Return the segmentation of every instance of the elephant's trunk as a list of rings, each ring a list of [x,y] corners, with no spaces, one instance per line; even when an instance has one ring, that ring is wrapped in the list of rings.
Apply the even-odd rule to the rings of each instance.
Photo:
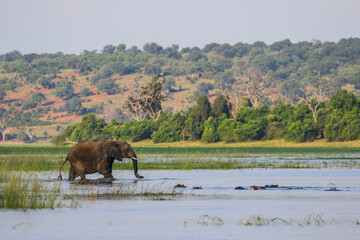
[[[138,173],[137,159],[134,157],[132,157],[133,165],[134,169],[134,173],[137,178],[142,179],[143,179],[143,176],[140,176]]]

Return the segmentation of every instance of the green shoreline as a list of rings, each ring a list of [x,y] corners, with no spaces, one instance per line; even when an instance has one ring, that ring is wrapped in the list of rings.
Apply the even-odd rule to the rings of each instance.
[[[152,154],[169,153],[180,154],[203,153],[260,153],[268,154],[287,153],[330,153],[360,153],[360,147],[346,146],[303,146],[302,145],[296,146],[254,146],[242,145],[238,146],[230,145],[225,146],[202,144],[204,145],[181,145],[177,146],[173,144],[165,145],[159,145],[155,144],[151,145],[145,145],[140,142],[131,144],[136,152],[139,154]],[[58,147],[51,145],[24,144],[18,145],[0,145],[0,154],[4,155],[5,154],[66,154],[71,150],[72,146],[64,146]],[[255,145],[257,142],[254,142]]]

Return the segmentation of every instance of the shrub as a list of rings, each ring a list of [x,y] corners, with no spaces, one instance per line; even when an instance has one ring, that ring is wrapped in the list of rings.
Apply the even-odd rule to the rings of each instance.
[[[279,122],[272,122],[270,123],[269,123],[266,129],[266,133],[264,138],[268,140],[276,139],[280,139],[284,138],[285,134],[285,128],[283,124]]]
[[[159,127],[157,131],[154,131],[151,137],[155,143],[162,142],[174,142],[179,141],[183,139],[183,133],[184,125],[186,118],[185,114],[183,112],[179,112],[177,113],[169,116],[163,115],[159,119],[157,123]]]
[[[238,141],[237,140],[237,137],[235,133],[235,129],[237,128],[237,122],[232,121],[234,120],[227,119],[224,121],[219,125],[217,130],[220,141],[223,141],[227,143],[234,142]]]
[[[301,142],[312,141],[316,139],[318,135],[318,130],[316,127],[315,123],[310,119],[305,119],[303,122],[299,121],[294,122],[289,124],[286,128],[287,136],[287,140],[289,140],[297,142]]]
[[[216,123],[215,122],[213,118],[210,118],[209,120],[205,122],[204,127],[204,131],[202,136],[201,141],[205,143],[212,143],[217,142],[219,141],[219,137],[217,133]]]

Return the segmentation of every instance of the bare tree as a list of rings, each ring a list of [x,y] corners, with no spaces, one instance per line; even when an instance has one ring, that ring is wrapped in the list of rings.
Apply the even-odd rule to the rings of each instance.
[[[302,96],[298,96],[298,99],[304,102],[308,107],[311,111],[313,116],[314,122],[317,122],[318,118],[318,113],[322,110],[320,107],[321,103],[327,101],[332,92],[336,89],[333,87],[331,87],[331,83],[322,78],[320,71],[313,70],[315,71],[312,71],[318,75],[318,79],[317,86],[314,86],[310,84],[305,84],[303,88],[299,90],[303,93]],[[329,89],[333,89],[332,91]]]
[[[126,102],[132,115],[137,121],[141,121],[148,117],[153,120],[157,120],[160,115],[162,109],[161,104],[165,98],[162,94],[162,86],[163,82],[156,76],[151,82],[144,85],[140,87],[140,90],[136,89],[131,92],[131,95]]]
[[[238,111],[239,111],[243,104],[243,95],[239,85],[234,84],[232,87],[233,88],[225,88],[225,87],[220,89],[222,93],[225,97],[229,110],[231,113],[233,117],[233,120],[236,121]]]
[[[244,104],[243,98],[248,98],[254,108],[258,107],[259,103],[267,96],[271,98],[278,98],[278,95],[274,88],[269,85],[267,85],[265,81],[267,77],[265,72],[258,68],[249,68],[247,74],[245,74],[244,79],[236,79],[232,85],[227,85],[220,87],[221,92],[226,98],[229,109],[233,116],[235,122],[237,113]]]
[[[249,68],[245,77],[244,81],[241,82],[241,90],[243,94],[244,97],[248,98],[254,108],[258,107],[259,104],[261,100],[262,100],[267,96],[273,99],[277,98],[278,95],[276,90],[268,84],[266,83],[267,77],[267,73],[265,72],[261,69],[252,67],[253,68]]]
[[[7,120],[3,117],[4,118],[0,119],[0,131],[2,135],[2,141],[5,142],[6,140],[6,136],[5,132],[8,126],[7,124]]]
[[[34,138],[31,132],[32,132],[32,128],[31,130],[29,126],[25,126],[25,132],[31,140],[34,140]]]
[[[137,121],[141,121],[145,120],[146,116],[144,113],[143,108],[143,104],[141,100],[141,96],[139,92],[132,92],[132,96],[130,96],[126,102],[130,110],[130,112],[133,118]]]
[[[303,96],[298,96],[298,99],[302,100],[308,107],[311,111],[313,116],[314,122],[317,122],[318,118],[318,114],[321,109],[320,106],[321,103],[326,101],[329,97],[325,88],[321,86],[317,87],[314,87],[310,85],[305,85],[303,89],[299,89],[303,94]]]

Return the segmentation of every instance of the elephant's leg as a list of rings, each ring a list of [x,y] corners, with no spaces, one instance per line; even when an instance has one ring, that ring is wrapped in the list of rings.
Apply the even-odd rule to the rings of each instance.
[[[77,173],[76,175],[76,171],[74,167],[72,166],[71,165],[69,172],[69,178],[67,178],[71,181],[73,181],[76,177]]]
[[[85,172],[82,172],[80,175],[82,181],[85,181],[86,180],[86,176]]]
[[[76,177],[80,176],[81,177],[81,181],[85,181],[86,179],[86,174],[84,170],[80,171],[76,174]]]
[[[108,171],[103,171],[105,172],[101,172],[102,176],[103,174],[105,179],[109,179],[114,180],[114,178],[110,172]]]

